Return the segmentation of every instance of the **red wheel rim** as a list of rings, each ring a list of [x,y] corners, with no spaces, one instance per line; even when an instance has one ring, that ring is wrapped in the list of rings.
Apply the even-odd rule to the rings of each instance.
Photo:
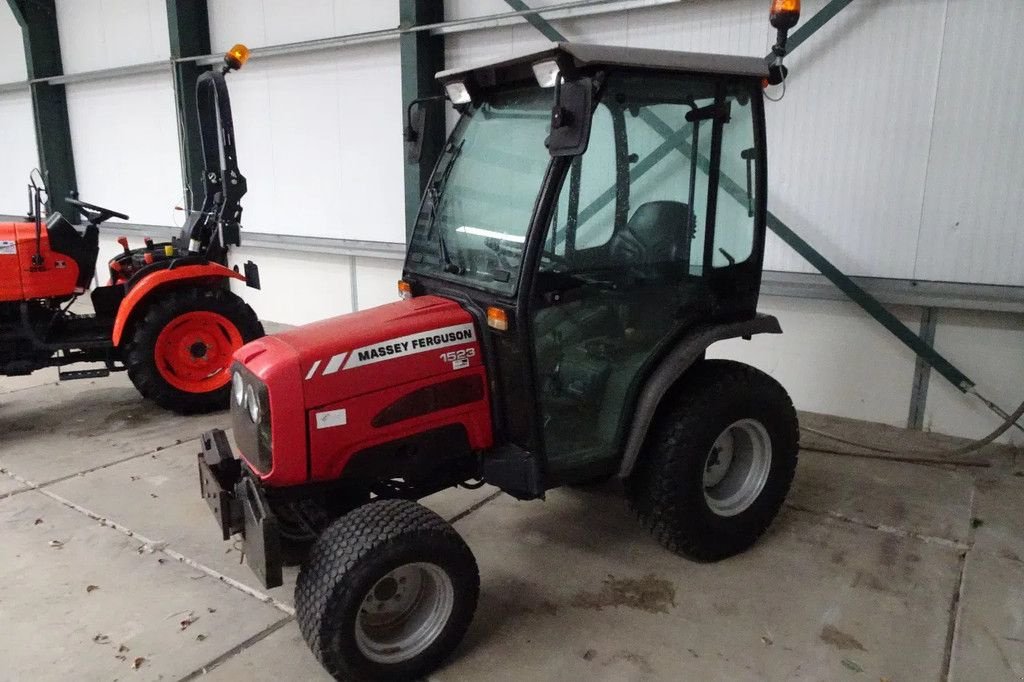
[[[206,311],[194,311],[182,314],[172,320],[159,334],[154,351],[154,360],[159,373],[166,382],[175,388],[190,393],[207,393],[221,388],[230,381],[229,369],[233,353],[243,345],[241,333],[231,321],[219,314]]]

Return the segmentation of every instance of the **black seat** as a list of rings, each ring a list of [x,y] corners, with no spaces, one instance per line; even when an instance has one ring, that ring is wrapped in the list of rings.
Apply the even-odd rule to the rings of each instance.
[[[688,234],[689,208],[685,203],[661,200],[644,203],[637,208],[627,224],[626,229],[621,230],[612,237],[609,248],[613,256],[635,264],[675,263],[689,260],[689,247],[690,239]]]
[[[47,232],[51,250],[72,259],[78,267],[79,272],[76,287],[83,290],[88,288],[95,274],[95,269],[99,251],[98,238],[98,228],[94,225],[88,225],[83,233],[78,232],[59,212],[55,212],[47,219]]]

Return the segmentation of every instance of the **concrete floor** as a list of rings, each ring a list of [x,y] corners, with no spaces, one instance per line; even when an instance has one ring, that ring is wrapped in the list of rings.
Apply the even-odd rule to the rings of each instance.
[[[546,502],[519,503],[490,489],[444,492],[425,502],[454,523],[476,554],[482,574],[481,604],[464,644],[436,680],[1024,680],[1024,457],[1008,449],[991,449],[985,469],[916,465],[803,453],[789,502],[762,542],[745,555],[714,565],[698,565],[668,554],[647,537],[628,514],[614,485],[587,491],[553,491]],[[0,680],[179,680],[205,676],[214,680],[326,679],[300,637],[291,609],[295,570],[287,570],[283,587],[264,593],[232,544],[223,542],[196,485],[197,434],[227,421],[225,414],[189,418],[173,417],[140,400],[125,377],[57,384],[53,372],[0,381],[0,624]],[[804,423],[872,442],[920,447],[944,440],[874,425],[803,414]]]

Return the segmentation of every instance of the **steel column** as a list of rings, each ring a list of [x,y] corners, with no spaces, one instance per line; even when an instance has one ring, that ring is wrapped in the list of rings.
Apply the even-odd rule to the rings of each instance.
[[[441,87],[435,78],[436,73],[444,69],[444,36],[433,35],[428,31],[408,31],[413,27],[444,22],[444,3],[437,0],[400,0],[400,27],[402,31],[400,39],[403,118],[412,101],[442,94]],[[419,106],[429,107],[424,123],[421,155],[416,162],[405,161],[405,205],[407,242],[411,235],[422,194],[445,141],[445,114],[440,100],[433,102],[423,102]]]
[[[77,186],[68,114],[65,86],[34,80],[63,75],[55,4],[55,0],[8,0],[11,10],[22,29],[28,77],[31,89],[35,129],[40,168],[50,196],[49,210],[59,211],[74,220],[78,213],[64,202],[69,194],[77,196]]]
[[[924,425],[924,416],[931,370],[930,366],[919,355],[916,360],[907,424],[908,429],[922,430]],[[937,324],[938,312],[933,308],[923,308],[920,326],[920,339],[930,346],[934,345]]]
[[[199,76],[210,68],[192,61],[173,61],[172,69],[179,134],[179,145],[182,168],[182,183],[186,199],[186,210],[193,207],[195,190],[203,187],[204,158],[196,104],[196,82]],[[166,0],[168,27],[172,60],[209,54],[211,50],[207,0]]]

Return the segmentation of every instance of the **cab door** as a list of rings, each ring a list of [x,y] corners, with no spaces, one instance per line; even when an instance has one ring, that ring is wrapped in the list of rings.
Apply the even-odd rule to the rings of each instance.
[[[611,75],[595,110],[588,151],[575,158],[564,180],[547,229],[532,292],[529,316],[536,388],[547,467],[547,487],[608,473],[614,469],[624,429],[641,382],[655,360],[692,325],[736,313],[736,281],[748,279],[752,258],[759,278],[760,253],[754,253],[754,213],[732,196],[718,196],[718,172],[724,148],[740,162],[754,145],[750,97],[738,96],[719,80],[691,77]],[[757,181],[749,184],[752,207]]]

